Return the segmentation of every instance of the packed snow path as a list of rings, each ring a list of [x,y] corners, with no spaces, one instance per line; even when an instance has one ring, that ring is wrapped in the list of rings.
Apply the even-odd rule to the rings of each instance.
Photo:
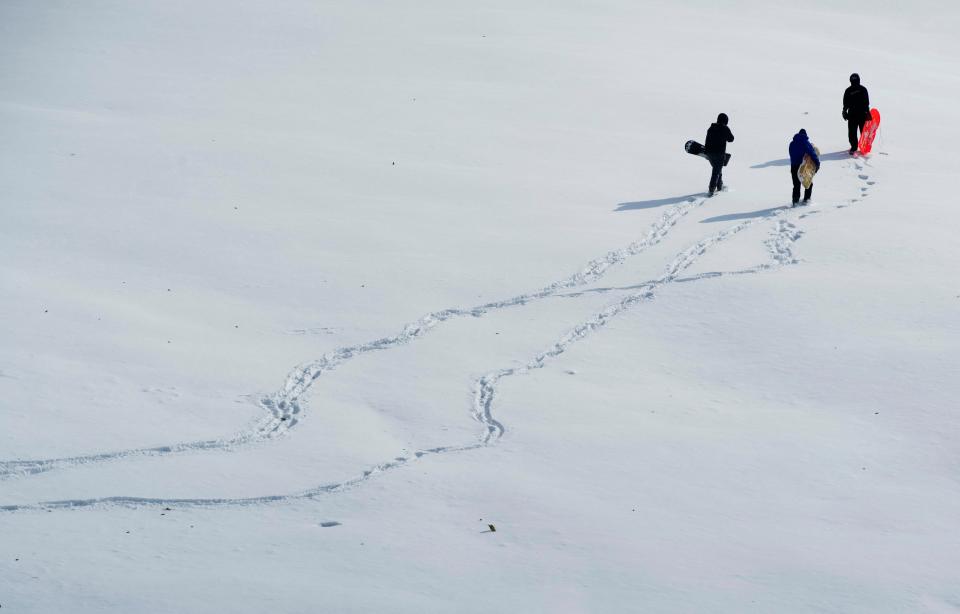
[[[239,498],[155,498],[122,496],[42,502],[32,505],[1,505],[3,511],[81,507],[103,504],[140,505],[246,505],[309,498],[355,486],[387,470],[398,468],[424,456],[475,449],[495,443],[506,431],[502,422],[495,418],[493,410],[498,384],[505,378],[540,368],[636,304],[654,299],[657,290],[674,282],[691,282],[724,276],[753,274],[797,263],[791,246],[804,234],[795,223],[821,211],[845,208],[865,198],[874,182],[865,171],[866,159],[853,158],[847,166],[860,183],[860,197],[817,208],[778,208],[761,217],[752,217],[705,237],[677,253],[660,277],[624,288],[584,287],[601,280],[611,268],[665,241],[672,230],[686,215],[709,200],[705,196],[689,198],[667,210],[638,241],[589,262],[581,271],[529,293],[468,308],[453,308],[432,312],[403,327],[397,335],[339,349],[292,370],[279,391],[259,402],[268,414],[232,437],[60,458],[0,461],[0,479],[11,479],[81,465],[138,456],[161,456],[190,452],[226,450],[274,439],[290,432],[305,416],[305,396],[315,381],[351,359],[367,353],[395,348],[422,337],[440,324],[456,317],[481,317],[493,311],[520,306],[548,298],[573,299],[590,294],[626,292],[620,299],[568,331],[549,347],[520,366],[493,370],[475,380],[472,416],[483,428],[477,441],[440,446],[422,450],[377,465],[349,479],[293,493]],[[754,225],[770,222],[770,233],[764,243],[769,260],[734,271],[710,271],[686,277],[681,276],[707,252]]]

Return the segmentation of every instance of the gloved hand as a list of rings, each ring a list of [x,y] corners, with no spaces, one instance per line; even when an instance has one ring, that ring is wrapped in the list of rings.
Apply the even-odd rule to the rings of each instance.
[[[848,120],[849,118],[848,113],[846,109],[845,108],[842,112],[842,115],[844,120]]]

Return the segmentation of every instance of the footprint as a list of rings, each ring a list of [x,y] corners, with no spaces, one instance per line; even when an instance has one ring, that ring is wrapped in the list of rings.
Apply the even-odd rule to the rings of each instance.
[[[337,333],[338,329],[331,327],[314,327],[310,328],[302,328],[285,331],[285,334],[301,336],[308,335],[333,335]]]
[[[867,175],[861,174],[857,176],[859,177],[858,178],[862,180],[866,180],[870,177]]]

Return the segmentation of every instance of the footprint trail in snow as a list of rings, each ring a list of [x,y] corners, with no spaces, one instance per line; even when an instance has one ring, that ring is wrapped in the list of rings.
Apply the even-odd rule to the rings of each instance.
[[[692,210],[704,204],[705,198],[692,197],[666,211],[651,227],[643,238],[591,261],[580,271],[536,291],[467,308],[453,308],[432,312],[405,326],[398,334],[358,345],[339,348],[314,361],[298,366],[287,376],[281,389],[271,396],[261,399],[259,404],[266,410],[266,415],[235,435],[225,438],[180,443],[50,459],[0,461],[0,479],[45,472],[85,464],[115,460],[135,456],[163,456],[181,453],[231,449],[276,438],[285,434],[295,427],[302,418],[305,407],[303,397],[316,380],[350,360],[366,353],[385,350],[405,344],[423,336],[447,320],[463,317],[481,317],[493,311],[520,306],[556,295],[565,290],[597,281],[612,268],[660,243],[677,223]]]
[[[674,282],[689,282],[725,276],[753,274],[797,263],[791,247],[804,233],[790,219],[798,221],[825,209],[783,209],[767,216],[748,219],[706,237],[676,254],[660,277],[626,288],[575,289],[600,280],[609,269],[662,242],[677,223],[691,211],[704,204],[705,198],[692,198],[669,209],[652,226],[642,239],[589,262],[580,272],[557,281],[537,291],[468,308],[454,308],[433,312],[404,327],[399,334],[363,344],[337,349],[315,361],[297,367],[288,375],[282,389],[260,402],[269,414],[238,434],[227,438],[52,459],[0,461],[0,479],[27,475],[89,463],[114,460],[134,456],[157,456],[187,452],[234,449],[239,446],[273,439],[290,431],[303,416],[305,394],[317,379],[351,359],[366,353],[398,347],[421,337],[445,321],[464,316],[480,317],[492,311],[523,305],[546,298],[573,298],[594,292],[628,292],[620,299],[569,330],[551,345],[522,365],[490,371],[475,381],[472,417],[483,426],[479,439],[473,442],[421,450],[408,457],[398,457],[366,470],[347,480],[322,485],[296,493],[238,498],[151,498],[122,496],[42,502],[37,504],[0,506],[5,511],[85,507],[104,504],[205,506],[259,504],[311,498],[358,485],[376,475],[430,455],[475,449],[492,444],[504,434],[506,428],[493,416],[497,387],[501,380],[541,368],[633,306],[654,299],[658,290]],[[713,271],[685,277],[681,274],[713,248],[754,225],[768,222],[774,220],[765,245],[769,261],[734,271]],[[861,183],[861,196],[832,206],[840,210],[867,197],[869,188],[875,184],[864,171],[864,162],[854,159],[851,165]]]

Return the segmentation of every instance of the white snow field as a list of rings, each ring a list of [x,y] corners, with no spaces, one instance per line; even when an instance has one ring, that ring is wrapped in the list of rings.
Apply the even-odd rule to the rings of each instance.
[[[279,613],[960,612],[960,208],[957,201],[960,6],[955,2],[570,2],[333,2],[321,0],[2,0],[0,14],[0,603],[3,613]],[[871,155],[850,158],[840,98],[855,70],[884,119]],[[682,151],[723,111],[735,136],[723,192],[706,199],[709,164]],[[824,155],[810,206],[791,208],[787,144],[804,127]]]

